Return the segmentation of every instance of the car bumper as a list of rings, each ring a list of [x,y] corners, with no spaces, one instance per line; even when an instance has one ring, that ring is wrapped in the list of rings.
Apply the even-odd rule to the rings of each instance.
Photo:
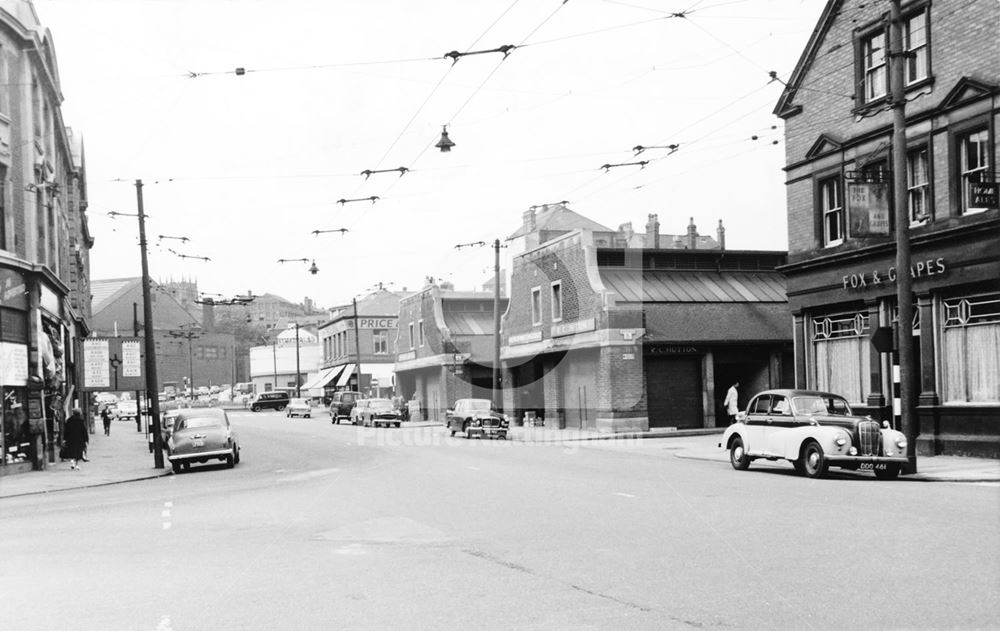
[[[874,464],[906,464],[909,460],[904,456],[853,456],[847,455],[825,454],[825,460],[832,464],[859,464],[867,463]]]
[[[470,434],[478,434],[485,437],[497,437],[506,439],[508,432],[508,428],[478,427],[469,427],[467,431]]]
[[[219,449],[217,450],[203,451],[178,454],[176,452],[169,455],[167,459],[171,462],[179,461],[182,462],[184,461],[223,458],[234,455],[232,449]]]

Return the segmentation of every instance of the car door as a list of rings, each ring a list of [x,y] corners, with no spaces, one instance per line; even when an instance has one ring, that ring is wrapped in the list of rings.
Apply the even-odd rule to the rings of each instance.
[[[791,429],[797,426],[792,412],[790,399],[783,395],[776,394],[772,395],[768,419],[764,427],[764,441],[766,454],[780,455],[784,453],[784,443],[788,436]]]
[[[751,400],[747,407],[744,433],[744,448],[747,453],[754,454],[763,453],[765,446],[764,438],[765,428],[768,422],[771,394],[761,394]]]

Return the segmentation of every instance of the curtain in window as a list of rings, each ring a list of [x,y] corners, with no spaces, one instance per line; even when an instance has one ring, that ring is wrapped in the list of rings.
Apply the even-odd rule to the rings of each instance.
[[[1000,324],[986,324],[974,326],[950,328],[944,331],[944,387],[943,397],[945,402],[962,402],[995,403],[1000,402]]]
[[[865,389],[869,359],[870,345],[866,338],[845,338],[815,342],[816,371],[816,389],[842,395],[851,403],[864,403]]]

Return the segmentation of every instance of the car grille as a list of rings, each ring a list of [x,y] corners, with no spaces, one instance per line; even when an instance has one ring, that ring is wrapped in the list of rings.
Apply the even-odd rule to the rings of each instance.
[[[881,437],[880,426],[877,421],[863,421],[858,424],[859,445],[858,445],[859,455],[868,456],[875,456],[879,455],[879,450]]]
[[[482,425],[485,427],[489,427],[493,428],[500,427],[500,420],[492,418],[482,419]]]

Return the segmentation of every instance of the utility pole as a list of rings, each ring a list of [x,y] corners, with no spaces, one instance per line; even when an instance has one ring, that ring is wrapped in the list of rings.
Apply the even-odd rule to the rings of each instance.
[[[301,397],[300,387],[301,383],[300,374],[300,363],[299,332],[300,326],[298,322],[295,323],[296,347],[296,398]]]
[[[361,385],[361,356],[360,349],[359,326],[358,321],[359,315],[356,297],[352,298],[354,314],[355,349],[357,360],[357,377],[356,390],[360,393]]]
[[[273,389],[276,390],[278,386],[277,379],[277,374],[276,351],[276,339],[272,339],[272,349],[273,371],[273,383],[274,381]]]
[[[493,245],[495,250],[494,279],[494,308],[493,349],[492,388],[492,400],[495,410],[501,410],[500,367],[500,248],[500,240],[496,238]]]
[[[135,183],[137,194],[137,202],[141,256],[144,332],[146,364],[146,392],[158,392],[158,382],[156,364],[150,284],[147,255],[147,244],[145,232],[145,217],[143,208],[142,181],[138,178]],[[162,448],[162,441],[160,433],[160,417],[158,396],[152,396],[150,400],[150,410],[154,443],[154,466],[158,469],[164,468]]]
[[[917,472],[916,442],[918,430],[914,407],[915,363],[912,331],[913,305],[909,227],[908,196],[906,174],[906,134],[904,70],[906,62],[906,54],[903,50],[902,31],[901,0],[890,0],[889,64],[890,68],[891,105],[893,114],[893,137],[892,141],[893,157],[894,208],[897,282],[897,303],[898,313],[897,340],[899,357],[901,420],[902,430],[906,438],[908,463],[902,472],[912,474]],[[923,324],[929,328],[930,323]]]

